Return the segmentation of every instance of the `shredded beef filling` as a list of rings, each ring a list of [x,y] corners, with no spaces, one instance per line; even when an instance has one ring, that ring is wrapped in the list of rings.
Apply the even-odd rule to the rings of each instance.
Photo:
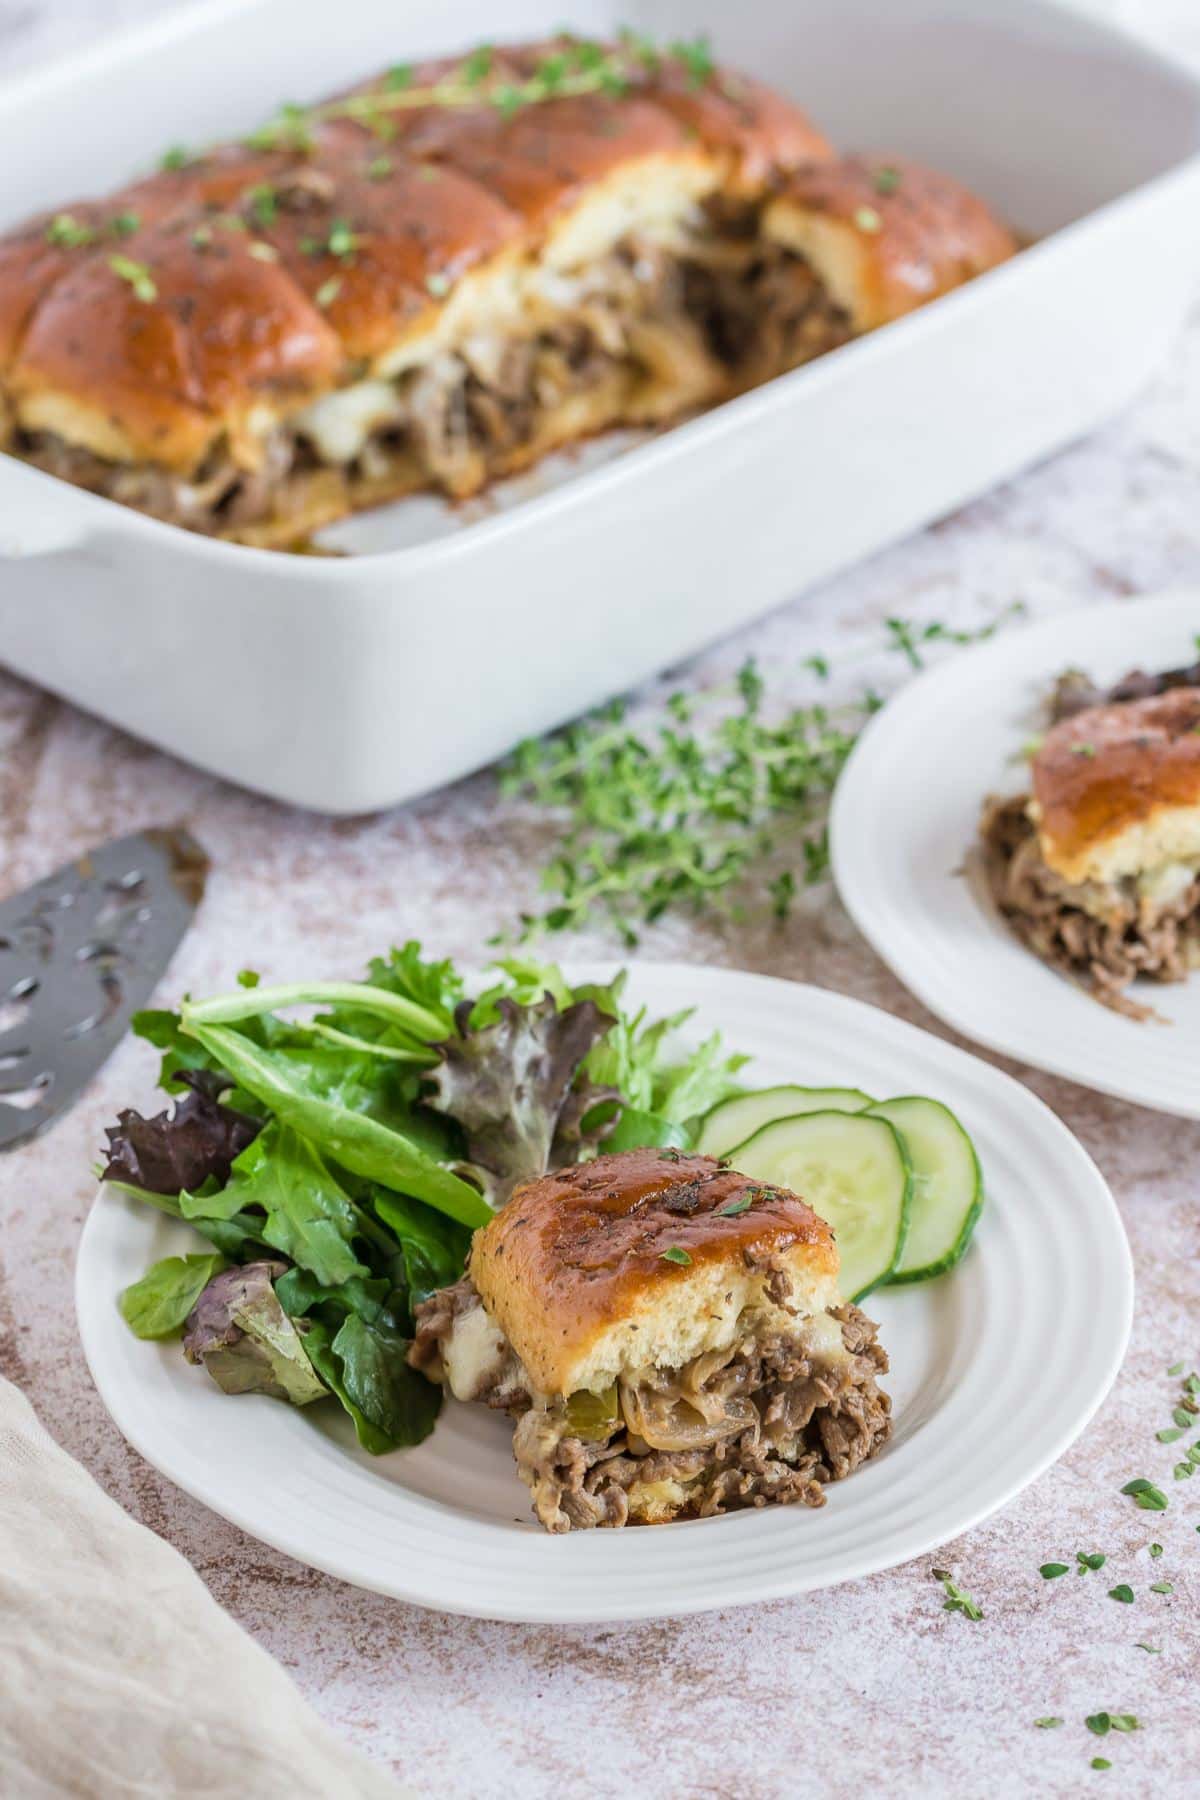
[[[652,1371],[617,1384],[610,1396],[579,1396],[549,1405],[532,1401],[519,1363],[505,1344],[490,1369],[482,1370],[473,1399],[509,1411],[515,1419],[514,1452],[519,1473],[532,1492],[535,1515],[550,1532],[710,1515],[740,1508],[789,1503],[824,1504],[824,1483],[845,1477],[880,1448],[890,1433],[890,1401],[875,1381],[888,1365],[873,1323],[851,1304],[835,1309],[844,1355],[816,1350],[800,1319],[793,1332],[779,1331],[696,1357],[679,1371]],[[482,1304],[468,1277],[419,1308],[411,1361],[434,1378],[444,1378],[446,1344],[457,1319]]]
[[[474,340],[396,378],[396,412],[373,429],[356,456],[332,465],[300,418],[279,426],[265,443],[260,466],[248,471],[224,445],[187,478],[158,467],[113,464],[48,432],[16,431],[8,449],[52,474],[172,523],[211,535],[303,516],[315,496],[327,498],[329,516],[370,501],[373,489],[435,487],[461,498],[537,450],[548,423],[575,401],[612,402],[582,413],[585,431],[607,422],[654,423],[775,375],[847,340],[849,326],[801,260],[754,237],[753,213],[712,219],[712,229],[669,249],[632,239],[564,289],[560,302],[549,295],[537,333],[519,340]]]
[[[1183,980],[1200,962],[1200,878],[1164,905],[1157,905],[1128,880],[1108,886],[1068,884],[1045,864],[1024,795],[1014,799],[989,801],[981,825],[988,883],[996,903],[1026,944],[1042,959],[1083,983],[1094,996],[1111,1009],[1136,1019],[1154,1018],[1153,1008],[1135,1002],[1124,990],[1138,975],[1165,982]]]

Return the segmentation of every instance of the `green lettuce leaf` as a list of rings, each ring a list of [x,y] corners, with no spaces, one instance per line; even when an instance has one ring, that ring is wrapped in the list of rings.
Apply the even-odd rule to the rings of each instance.
[[[407,1197],[376,1189],[373,1198],[374,1211],[399,1241],[403,1257],[410,1309],[417,1306],[439,1288],[452,1285],[463,1273],[472,1235],[469,1230]]]
[[[119,1297],[119,1310],[134,1334],[143,1339],[164,1339],[178,1334],[206,1286],[225,1266],[223,1255],[199,1253],[165,1258],[155,1263],[139,1281],[126,1288]]]
[[[442,1060],[430,1075],[426,1104],[459,1122],[464,1131],[467,1167],[482,1182],[494,1206],[504,1205],[516,1186],[579,1157],[581,1150],[600,1139],[611,1123],[611,1110],[604,1107],[616,1094],[589,1082],[578,1088],[575,1080],[590,1049],[613,1023],[590,998],[560,1010],[548,991],[536,1005],[521,1005],[506,995],[497,998],[493,1023],[474,1024],[471,1002],[460,1003],[454,1035],[440,1046]],[[597,1117],[597,1127],[590,1140],[583,1123],[585,1113]]]
[[[186,1028],[238,1082],[272,1110],[278,1122],[304,1138],[337,1165],[389,1189],[407,1192],[472,1227],[486,1222],[492,1212],[478,1190],[431,1157],[410,1138],[375,1119],[324,1098],[270,1052],[262,1049],[229,1025],[201,1023],[184,1010]]]
[[[258,1208],[266,1215],[261,1231],[261,1240],[316,1276],[321,1283],[332,1286],[369,1272],[352,1247],[359,1224],[359,1212],[310,1142],[289,1129],[272,1122],[236,1160],[227,1186],[218,1194],[196,1198],[186,1193],[180,1197],[183,1217],[226,1218]]]
[[[262,1260],[222,1272],[207,1284],[189,1317],[183,1351],[190,1362],[201,1363],[224,1392],[232,1394],[256,1392],[302,1406],[321,1398],[328,1392],[303,1350],[301,1335],[273,1292],[272,1278],[283,1271],[283,1264]]]
[[[314,1318],[302,1340],[306,1353],[323,1382],[335,1393],[354,1422],[359,1443],[371,1454],[383,1454],[397,1447],[420,1443],[433,1428],[441,1403],[441,1390],[409,1367],[406,1360],[407,1341],[388,1328],[369,1324],[356,1314],[350,1314],[333,1334],[325,1321]]]

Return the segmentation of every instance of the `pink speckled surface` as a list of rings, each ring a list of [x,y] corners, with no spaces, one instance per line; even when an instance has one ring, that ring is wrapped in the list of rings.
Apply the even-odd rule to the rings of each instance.
[[[1117,1387],[1078,1445],[1014,1505],[937,1556],[823,1595],[715,1616],[623,1628],[525,1629],[436,1616],[351,1590],[258,1545],[175,1490],[126,1446],[108,1420],[80,1360],[71,1305],[71,1270],[102,1127],[120,1105],[152,1103],[153,1057],[127,1042],[76,1110],[49,1137],[0,1161],[0,1369],[29,1393],[49,1428],[135,1516],[179,1546],[224,1605],[283,1662],[332,1725],[421,1792],[497,1796],[622,1795],[637,1789],[673,1796],[857,1795],[867,1782],[885,1796],[1121,1793],[1194,1795],[1200,1747],[1200,1485],[1171,1482],[1172,1449],[1154,1442],[1174,1400],[1167,1364],[1200,1360],[1197,1206],[1200,1126],[1169,1121],[1017,1067],[1084,1142],[1112,1183],[1135,1253],[1138,1293],[1133,1342]],[[527,901],[550,828],[497,800],[488,776],[384,817],[332,824],[242,795],[0,675],[0,892],[22,887],[88,844],[148,823],[185,818],[216,863],[206,904],[163,989],[166,997],[223,986],[247,963],[271,977],[352,972],[378,947],[409,934],[467,960]],[[1200,578],[1200,321],[1195,322],[1156,388],[1129,414],[1083,446],[765,621],[688,672],[718,678],[755,651],[787,698],[812,694],[803,656],[874,642],[888,613],[975,623],[1017,598],[1035,614]],[[665,922],[646,935],[644,953],[764,970],[833,986],[937,1029],[859,939],[830,891],[808,897],[786,931]],[[0,26],[66,43],[65,15],[127,16],[135,6],[0,4]],[[978,1624],[943,1611],[931,1564],[952,1565],[986,1613]],[[1172,1504],[1164,1516],[1138,1512],[1117,1490],[1137,1473],[1164,1479]],[[1100,1709],[1136,1712],[1145,1729],[1101,1742],[1085,1731],[1083,1716]],[[1039,1563],[1105,1550],[1103,1572],[1044,1583]],[[613,943],[597,935],[560,948],[607,954]],[[1118,1580],[1136,1588],[1133,1607],[1105,1597]],[[1062,1715],[1061,1730],[1037,1730],[1043,1715]],[[1169,1597],[1147,1592],[1159,1578],[1176,1584]]]
[[[0,1164],[5,1210],[0,1291],[0,1368],[28,1392],[51,1430],[132,1512],[183,1550],[223,1604],[287,1665],[323,1715],[367,1751],[426,1791],[539,1796],[569,1791],[585,1745],[589,1793],[620,1794],[642,1779],[668,1794],[784,1795],[818,1731],[821,1794],[848,1795],[872,1778],[889,1793],[1077,1793],[1102,1747],[1133,1792],[1195,1792],[1200,1492],[1169,1481],[1173,1453],[1153,1440],[1172,1403],[1167,1364],[1200,1356],[1195,1310],[1200,1127],[1165,1120],[1018,1069],[1079,1135],[1113,1183],[1138,1262],[1134,1345],[1115,1392],[1076,1448],[1013,1507],[939,1556],[821,1596],[685,1622],[599,1629],[529,1629],[442,1618],[350,1590],[250,1541],[152,1472],[111,1427],[80,1360],[71,1307],[71,1269],[102,1126],[122,1103],[152,1103],[153,1056],[130,1041],[59,1128]],[[230,790],[9,679],[0,677],[0,852],[5,890],[24,885],[92,842],[154,821],[184,818],[211,852],[216,867],[204,907],[165,984],[166,996],[224,986],[248,963],[269,977],[353,972],[374,949],[411,933],[466,960],[478,958],[490,933],[532,897],[532,866],[549,828],[497,799],[489,775],[387,816],[330,824]],[[705,659],[696,676],[719,678],[753,649],[787,695],[812,693],[801,659],[820,648],[853,680],[904,678],[899,660],[854,661],[888,612],[969,623],[1020,597],[1036,612],[1200,575],[1200,517],[1193,505],[1200,455],[1185,412],[1200,333],[1194,333],[1153,397],[1094,441],[770,619]],[[859,939],[830,891],[809,896],[786,930],[665,922],[646,936],[644,953],[767,970],[832,986],[932,1025]],[[979,1624],[944,1612],[930,1564],[949,1562],[986,1611]],[[1136,1511],[1116,1490],[1141,1472],[1166,1476],[1173,1505],[1161,1518]],[[1082,1549],[1108,1552],[1104,1573],[1043,1583],[1037,1565]],[[1097,1708],[1138,1713],[1145,1730],[1098,1745],[1081,1721]],[[1138,1589],[1132,1608],[1105,1598],[1118,1579]],[[561,948],[608,954],[614,946],[599,935]],[[1143,1546],[1156,1536],[1166,1553],[1152,1568]],[[1049,1713],[1068,1721],[1052,1733],[1031,1724]],[[1149,1581],[1166,1577],[1175,1594],[1149,1595]]]

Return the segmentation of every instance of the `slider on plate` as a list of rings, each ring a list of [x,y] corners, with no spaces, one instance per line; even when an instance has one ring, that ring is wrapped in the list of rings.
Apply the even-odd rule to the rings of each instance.
[[[875,1381],[888,1364],[870,1321],[838,1294],[838,1252],[829,1226],[790,1191],[756,1184],[712,1158],[647,1147],[554,1172],[517,1190],[507,1207],[475,1235],[466,1277],[420,1307],[410,1361],[459,1397],[511,1413],[517,1471],[532,1493],[534,1514],[548,1530],[661,1522],[774,1503],[823,1504],[823,1484],[850,1474],[888,1438],[890,1402]]]
[[[1036,955],[1082,981],[1101,1002],[1136,1019],[1152,1016],[1151,1009],[1132,1000],[1126,990],[1137,976],[1178,982],[1200,963],[1200,687],[1179,686],[1141,698],[1087,707],[1058,719],[1032,758],[1032,794],[987,804],[982,825],[989,885],[1001,910]]]

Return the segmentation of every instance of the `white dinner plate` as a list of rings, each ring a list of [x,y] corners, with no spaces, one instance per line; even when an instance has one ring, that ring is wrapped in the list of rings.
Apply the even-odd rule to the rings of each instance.
[[[112,1191],[102,1190],[82,1235],[76,1281],[78,1319],[87,1359],[102,1398],[127,1439],[171,1480],[249,1532],[306,1563],[367,1588],[441,1610],[509,1620],[568,1622],[669,1616],[800,1593],[871,1573],[935,1548],[1005,1504],[1070,1445],[1109,1389],[1124,1352],[1132,1311],[1132,1264],[1116,1208],[1100,1173],[1064,1126],[1025,1088],[975,1058],[877,1010],[832,993],[767,977],[678,965],[637,965],[631,972],[630,997],[664,1013],[695,1003],[697,1031],[723,1030],[730,1045],[752,1053],[754,1082],[855,1085],[877,1095],[922,1091],[948,1102],[976,1140],[988,1196],[973,1245],[958,1270],[933,1283],[874,1294],[868,1303],[890,1356],[896,1432],[881,1456],[830,1490],[825,1508],[782,1507],[651,1528],[547,1534],[534,1524],[511,1458],[511,1425],[503,1415],[450,1401],[424,1445],[375,1459],[357,1450],[339,1409],[323,1404],[300,1411],[260,1396],[227,1397],[172,1344],[138,1342],[117,1314],[117,1294],[155,1259],[196,1243],[187,1229]]]
[[[856,924],[904,984],[932,1011],[964,1035],[997,1051],[1122,1099],[1190,1118],[1200,1118],[1200,973],[1182,985],[1137,981],[1132,996],[1152,1006],[1160,1019],[1140,1022],[1112,1012],[1023,946],[997,910],[971,857],[985,797],[1028,791],[1023,745],[1044,725],[1039,706],[1058,674],[1075,666],[1107,685],[1135,667],[1155,671],[1194,663],[1200,629],[1200,592],[1175,590],[1154,597],[1073,610],[956,654],[906,687],[873,719],[854,750],[837,787],[831,819],[831,858],[839,894]]]

